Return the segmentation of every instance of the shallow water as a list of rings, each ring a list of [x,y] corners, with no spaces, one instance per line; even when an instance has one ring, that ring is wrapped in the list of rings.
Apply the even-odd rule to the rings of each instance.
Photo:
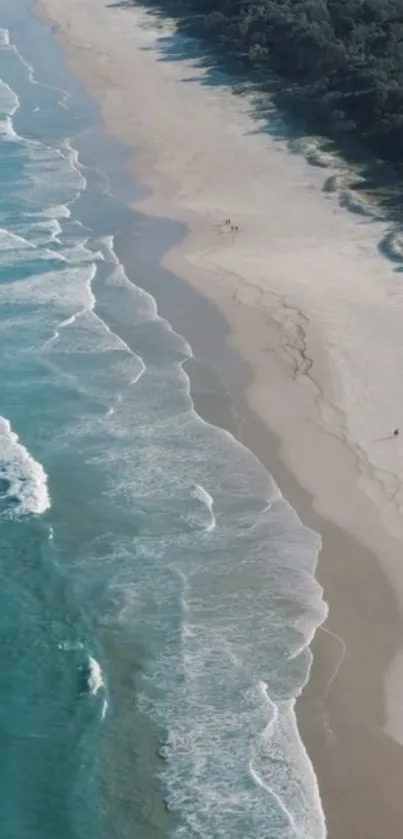
[[[325,611],[314,573],[320,543],[316,534],[303,527],[261,464],[228,433],[201,420],[194,411],[184,365],[193,349],[158,313],[157,301],[142,289],[142,218],[130,211],[124,152],[102,136],[95,107],[65,71],[49,31],[31,16],[27,2],[11,12],[3,2],[0,59],[0,353],[0,496],[2,677],[1,684],[1,820],[3,837],[132,837],[136,830],[149,837],[322,837],[324,824],[315,777],[297,732],[293,702],[308,678],[311,660],[308,644]],[[114,249],[115,235],[131,229],[138,240],[138,261],[123,266]]]

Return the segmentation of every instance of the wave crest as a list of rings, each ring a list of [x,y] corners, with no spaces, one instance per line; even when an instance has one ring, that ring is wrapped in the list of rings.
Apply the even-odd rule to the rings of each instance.
[[[51,505],[47,482],[47,475],[42,465],[36,461],[20,441],[18,435],[12,431],[10,423],[6,418],[0,416],[0,479],[3,485],[1,499],[6,502],[6,510],[1,513],[1,517],[11,517],[30,514],[42,515]]]

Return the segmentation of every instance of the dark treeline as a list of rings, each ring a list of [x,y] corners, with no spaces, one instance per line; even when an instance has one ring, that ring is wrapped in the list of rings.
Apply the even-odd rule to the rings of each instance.
[[[262,80],[275,72],[289,81],[283,94],[283,101],[319,131],[339,135],[346,132],[358,136],[389,161],[403,163],[403,0],[149,0],[150,5],[158,6],[177,17],[180,29],[204,38]]]

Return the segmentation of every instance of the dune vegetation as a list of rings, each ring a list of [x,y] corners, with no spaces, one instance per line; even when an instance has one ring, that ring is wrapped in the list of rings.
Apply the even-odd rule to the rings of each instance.
[[[396,163],[403,162],[403,0],[149,0],[149,4],[177,18],[179,29],[204,39],[209,48],[226,56],[262,85],[273,77],[273,71],[287,81],[281,91],[281,102],[292,108],[293,113],[324,134],[357,136],[386,160]]]

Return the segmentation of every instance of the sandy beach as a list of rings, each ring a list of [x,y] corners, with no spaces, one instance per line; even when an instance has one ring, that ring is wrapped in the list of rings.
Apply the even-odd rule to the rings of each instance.
[[[215,365],[230,394],[238,419],[237,434],[263,461],[304,522],[320,532],[324,544],[317,574],[330,607],[328,623],[315,635],[313,675],[299,704],[300,729],[317,774],[331,839],[396,839],[403,814],[400,789],[403,782],[403,661],[401,657],[403,630],[403,573],[401,566],[403,542],[403,433],[394,438],[393,428],[403,428],[403,406],[399,387],[403,370],[399,234],[348,189],[348,173],[341,160],[326,159],[326,167],[311,167],[303,153],[291,150],[276,119],[269,130],[255,114],[252,98],[235,96],[219,77],[211,78],[192,56],[190,47],[139,7],[109,6],[96,0],[41,0],[40,13],[55,24],[72,66],[101,107],[107,130],[134,151],[132,164],[136,179],[150,191],[135,207],[147,215],[186,222],[190,232],[181,245],[168,252],[163,263],[194,290],[186,309],[170,320],[191,341],[195,355]],[[224,333],[199,326],[197,295],[202,295],[219,309],[228,327]],[[237,376],[236,357],[244,360],[247,373]],[[232,232],[224,222],[228,217],[240,229]]]

